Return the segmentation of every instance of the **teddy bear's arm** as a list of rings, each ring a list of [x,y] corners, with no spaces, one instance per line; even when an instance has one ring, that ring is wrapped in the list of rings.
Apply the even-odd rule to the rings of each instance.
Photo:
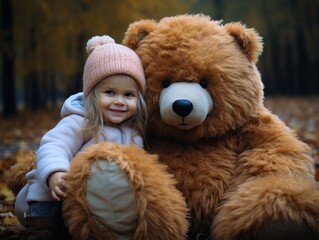
[[[278,118],[270,114],[259,115],[259,120],[249,125],[243,135],[248,147],[239,155],[234,177],[229,191],[225,194],[223,202],[217,210],[217,214],[212,228],[216,239],[234,239],[254,234],[255,239],[285,239],[289,236],[303,236],[299,239],[309,239],[309,236],[318,237],[319,221],[319,189],[314,179],[314,171],[308,146],[297,139],[291,130],[286,127]],[[234,226],[229,230],[229,225]]]
[[[309,146],[299,140],[293,131],[287,127],[284,123],[275,116],[270,114],[259,115],[259,119],[250,124],[244,132],[242,141],[246,141],[247,145],[246,149],[239,155],[239,160],[238,169],[241,175],[246,175],[248,178],[256,176],[283,175],[287,175],[297,177],[308,178],[314,180],[314,173],[313,160],[310,154],[310,150]]]

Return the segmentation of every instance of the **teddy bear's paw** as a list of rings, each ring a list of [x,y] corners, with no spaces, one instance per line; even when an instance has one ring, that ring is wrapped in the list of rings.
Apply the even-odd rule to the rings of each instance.
[[[118,239],[132,239],[137,223],[137,216],[135,196],[132,188],[125,174],[115,161],[99,160],[92,164],[91,175],[88,179],[87,184],[87,197],[88,207],[94,221],[98,224],[110,229]]]
[[[273,221],[269,222],[254,235],[253,239],[260,240],[264,240],[268,239],[275,240],[297,240],[301,239],[314,240],[319,239],[314,234],[314,233],[306,222],[304,221],[299,222],[295,221],[289,221],[282,220],[278,221]]]
[[[238,236],[246,235],[251,236],[252,232],[258,235],[259,239],[318,239],[319,215],[319,191],[315,184],[307,179],[295,176],[281,175],[275,175],[259,178],[255,178],[245,183],[238,187],[236,192],[230,192],[225,195],[225,202],[217,209],[218,213],[215,218],[214,224],[212,228],[216,239],[234,239]],[[229,230],[229,223],[234,227]],[[289,238],[288,236],[295,236],[295,238]],[[282,237],[287,235],[287,238]]]
[[[75,157],[71,163],[66,179],[68,183],[67,196],[64,200],[63,207],[63,214],[70,233],[77,239],[137,239],[150,239],[155,240],[168,239],[185,240],[188,228],[188,210],[183,195],[175,188],[176,182],[172,175],[168,173],[165,165],[158,163],[156,155],[149,154],[142,149],[134,146],[122,146],[103,142],[92,146]]]

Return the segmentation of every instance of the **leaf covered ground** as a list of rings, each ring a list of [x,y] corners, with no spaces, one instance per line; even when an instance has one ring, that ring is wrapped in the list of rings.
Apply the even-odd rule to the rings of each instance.
[[[36,149],[42,135],[56,124],[60,120],[59,110],[56,109],[52,110],[33,112],[22,112],[10,119],[0,119],[0,211],[0,239],[18,239],[20,228],[19,224],[15,216],[13,206],[15,198],[11,191],[6,187],[6,174],[15,163],[22,160],[26,152]],[[265,99],[265,106],[280,117],[288,126],[294,130],[299,138],[311,147],[314,163],[318,170],[315,177],[319,182],[319,97],[299,98],[274,97]],[[11,236],[17,236],[14,238],[8,238]]]

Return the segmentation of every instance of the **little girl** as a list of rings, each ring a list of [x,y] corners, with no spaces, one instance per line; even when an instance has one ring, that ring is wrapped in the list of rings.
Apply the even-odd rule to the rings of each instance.
[[[143,97],[145,90],[145,78],[141,61],[134,51],[122,45],[115,43],[113,39],[108,36],[97,36],[90,39],[87,43],[87,51],[89,55],[84,68],[83,79],[83,93],[79,93],[68,98],[63,105],[61,112],[62,120],[52,129],[45,134],[41,140],[36,159],[36,168],[25,175],[28,183],[19,193],[16,200],[15,208],[19,220],[26,228],[27,239],[55,239],[61,236],[57,236],[57,219],[61,214],[61,200],[66,197],[65,191],[66,185],[64,178],[71,161],[76,154],[95,143],[106,141],[127,145],[136,145],[143,148],[144,127],[147,119],[147,109]]]

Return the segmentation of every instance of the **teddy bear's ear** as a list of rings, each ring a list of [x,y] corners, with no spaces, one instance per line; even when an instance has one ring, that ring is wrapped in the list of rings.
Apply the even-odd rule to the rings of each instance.
[[[229,23],[224,25],[225,28],[228,33],[235,38],[243,50],[245,54],[247,54],[249,60],[255,62],[255,64],[258,60],[258,58],[262,52],[263,48],[263,44],[262,39],[258,34],[253,28],[245,28],[247,27],[240,23]]]
[[[130,48],[134,50],[139,46],[140,41],[144,39],[150,33],[155,30],[156,26],[156,22],[153,20],[139,20],[141,21],[137,21],[130,24],[126,32],[123,40],[122,43]]]

